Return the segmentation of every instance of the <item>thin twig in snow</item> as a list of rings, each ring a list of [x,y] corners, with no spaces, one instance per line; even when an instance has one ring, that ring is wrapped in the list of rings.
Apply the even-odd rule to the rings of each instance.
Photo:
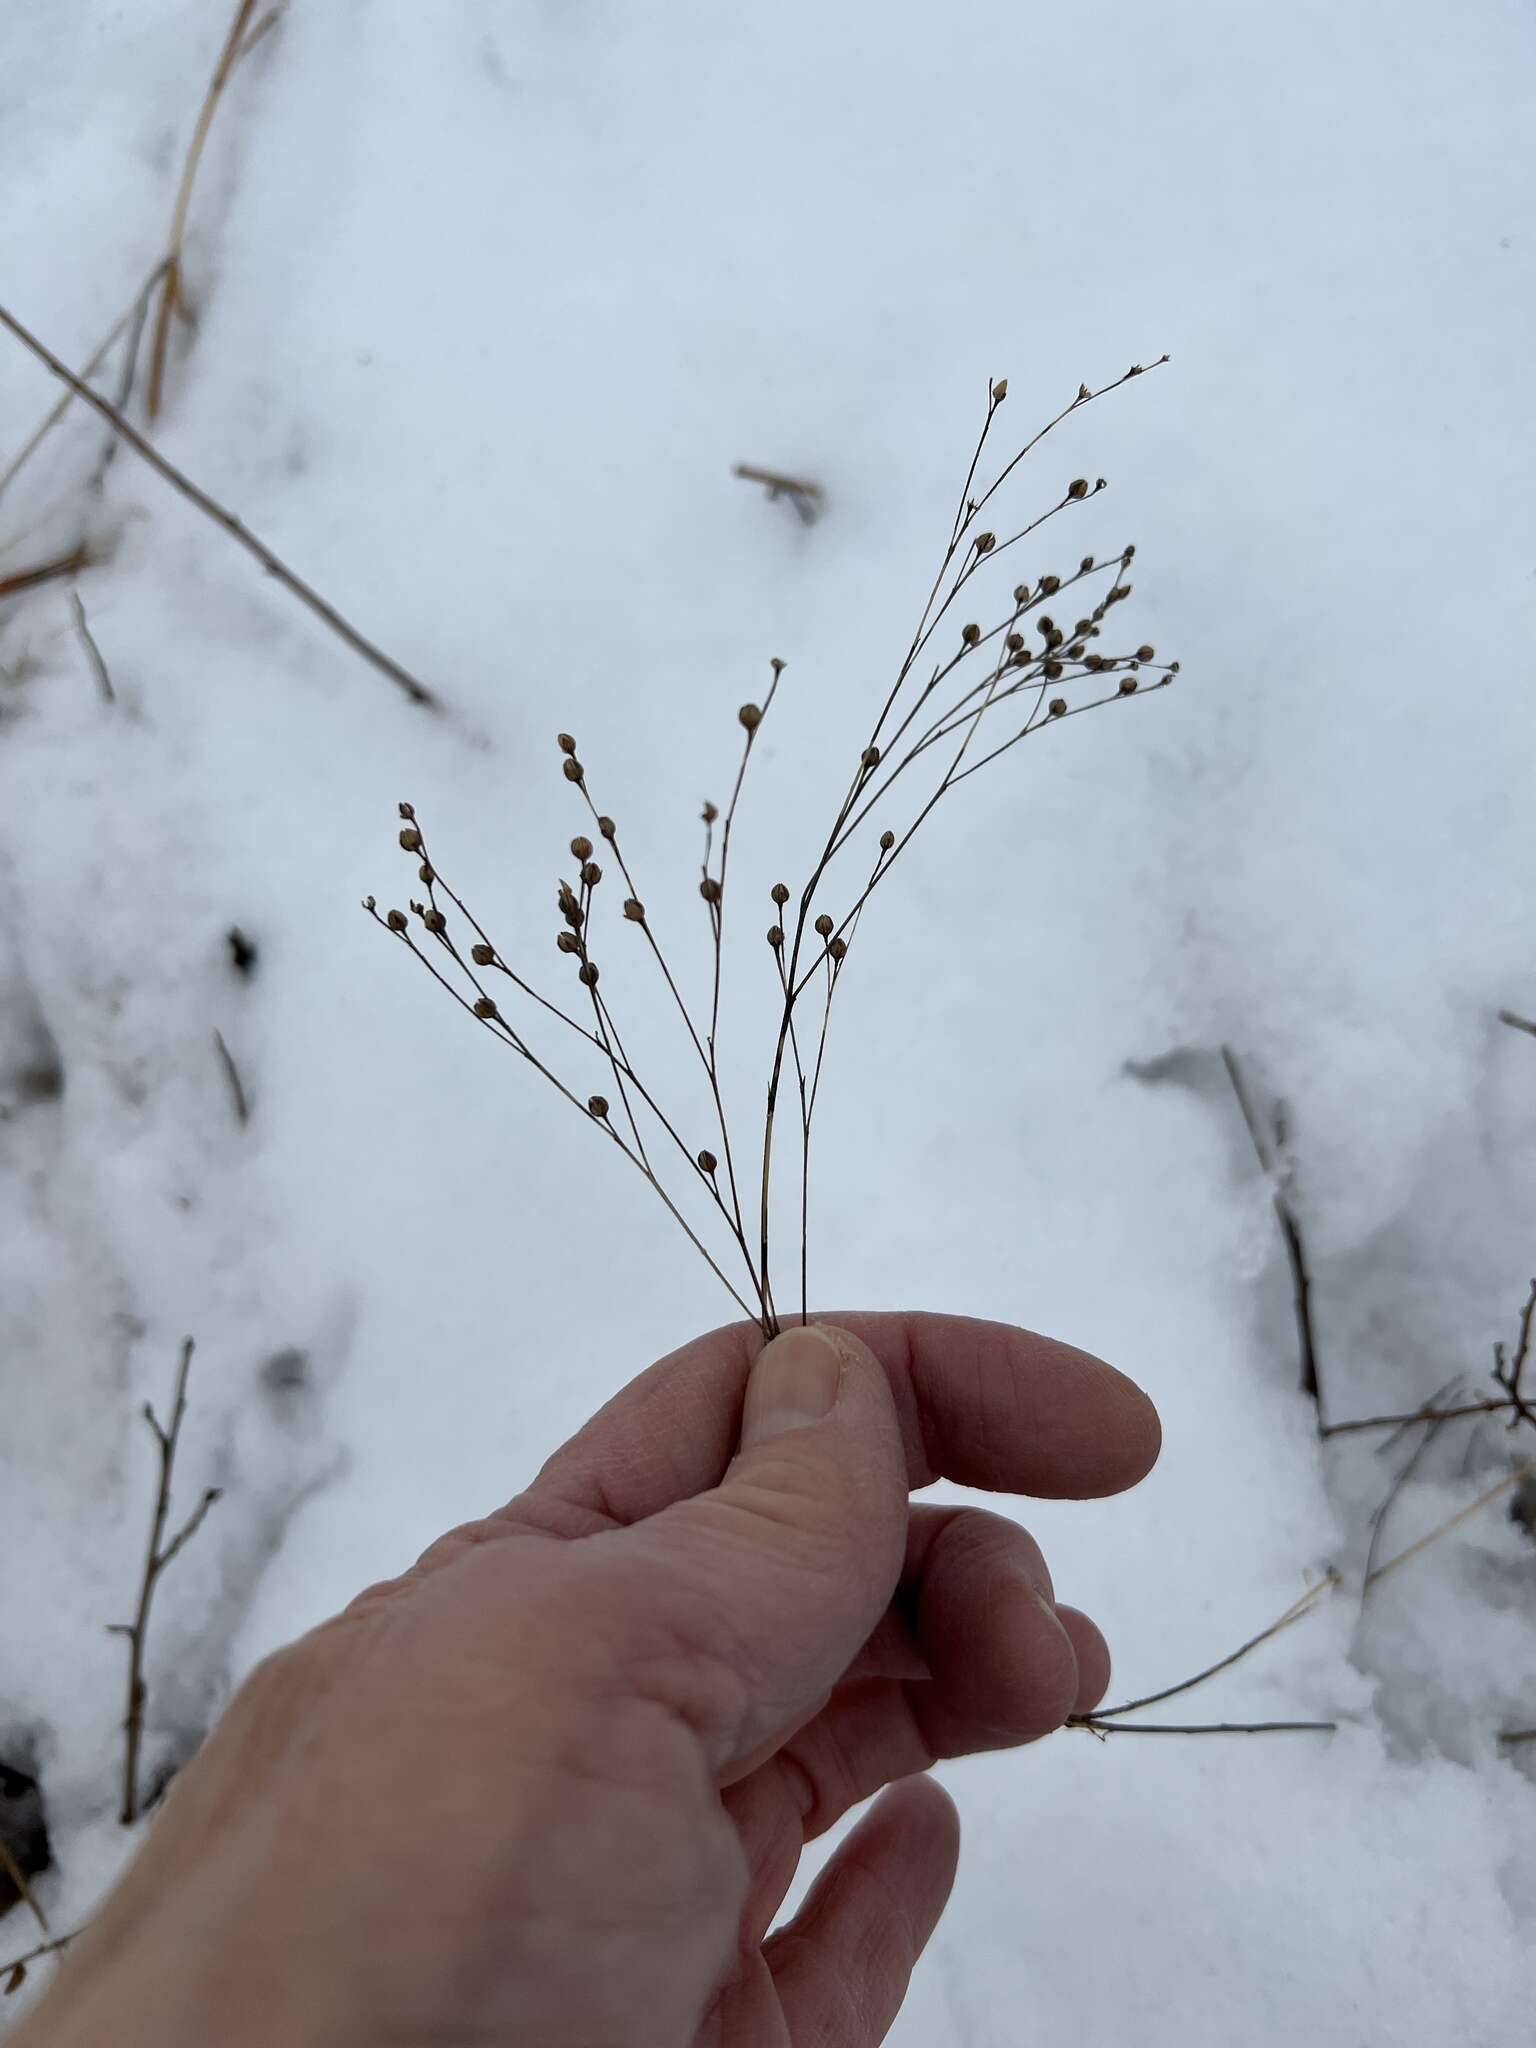
[[[318,617],[342,641],[400,688],[413,702],[425,708],[440,709],[440,701],[431,690],[363,634],[279,558],[231,512],[217,502],[157,450],[116,407],[89,386],[4,307],[0,305],[0,323],[115,429],[116,433],[171,486],[229,534],[262,568]]]
[[[1230,1046],[1222,1045],[1221,1056],[1264,1175],[1270,1185],[1273,1207],[1284,1243],[1292,1280],[1294,1310],[1300,1358],[1301,1388],[1313,1400],[1319,1433],[1326,1434],[1311,1297],[1312,1283],[1303,1235],[1289,1193],[1279,1156],[1285,1135],[1278,1111],[1274,1113],[1273,1144],[1266,1138],[1249,1094],[1236,1056]]]
[[[214,1043],[227,1080],[237,1121],[243,1126],[249,1122],[250,1111],[248,1099],[239,1070],[221,1031],[215,1027],[213,1034]]]
[[[105,661],[89,628],[84,606],[77,590],[71,590],[70,597],[77,633],[82,643],[104,702],[110,704],[115,702],[115,691]]]
[[[220,1498],[221,1488],[207,1488],[189,1518],[168,1541],[165,1536],[175,1458],[187,1404],[187,1383],[194,1350],[192,1338],[183,1342],[168,1428],[160,1423],[150,1402],[143,1405],[142,1414],[155,1440],[159,1466],[156,1496],[135,1618],[131,1624],[109,1624],[109,1632],[126,1636],[129,1646],[127,1705],[124,1722],[125,1752],[119,1817],[124,1826],[133,1824],[141,1808],[139,1770],[147,1692],[145,1661],[151,1607],[156,1586],[168,1566],[196,1533],[213,1504]]]
[[[84,545],[79,545],[67,555],[0,577],[0,599],[16,596],[50,581],[59,580],[78,573],[88,566],[90,559]]]
[[[171,321],[175,313],[187,317],[182,291],[182,259],[188,211],[194,182],[211,125],[226,83],[244,51],[244,37],[256,0],[238,0],[234,16],[202,104],[177,190],[169,236],[165,264],[160,281],[145,405],[149,419],[154,422],[160,412]]]

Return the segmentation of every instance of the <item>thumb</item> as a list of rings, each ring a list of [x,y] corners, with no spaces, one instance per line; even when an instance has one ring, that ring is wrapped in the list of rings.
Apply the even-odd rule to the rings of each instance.
[[[626,1532],[648,1560],[648,1617],[663,1646],[675,1645],[689,1697],[678,1701],[722,1774],[777,1743],[816,1712],[870,1634],[896,1588],[904,1550],[908,1483],[899,1426],[885,1372],[868,1348],[845,1331],[824,1324],[792,1327],[765,1345],[752,1366],[745,1394],[740,1449],[718,1487],[672,1506]]]

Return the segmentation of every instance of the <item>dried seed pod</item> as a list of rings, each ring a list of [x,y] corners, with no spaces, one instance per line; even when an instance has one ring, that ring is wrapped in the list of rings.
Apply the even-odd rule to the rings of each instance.
[[[981,629],[977,623],[968,623],[962,629],[962,641],[968,646],[974,646],[979,643],[981,636]]]
[[[979,555],[990,553],[996,544],[995,536],[991,531],[980,533],[976,538],[974,544],[975,551]]]
[[[579,929],[583,920],[583,914],[574,893],[568,884],[562,879],[558,885],[557,898],[558,905],[566,922],[574,932]]]
[[[1138,686],[1136,675],[1128,674],[1121,679],[1119,686],[1119,695],[1128,696],[1136,693]]]
[[[828,914],[822,913],[815,921],[815,932],[824,938],[828,937],[834,929],[833,921]]]
[[[574,755],[576,748],[576,742],[573,736],[567,733],[562,732],[557,735],[557,743],[561,752],[567,755]]]
[[[1097,672],[1103,670],[1106,665],[1105,657],[1098,654],[1088,654],[1085,664],[1090,671]]]
[[[721,885],[716,877],[706,876],[701,880],[700,887],[701,897],[710,904],[718,904],[721,899]]]
[[[606,840],[612,842],[616,836],[616,825],[610,817],[603,815],[597,819],[598,829],[601,836]]]
[[[434,871],[429,863],[423,862],[418,870],[419,879],[424,883],[430,886],[436,879]]]
[[[495,952],[492,946],[483,942],[477,942],[471,948],[471,957],[475,964],[481,966],[489,966],[495,963]]]
[[[867,770],[878,766],[881,756],[879,746],[871,745],[866,747],[861,755],[861,764]]]
[[[1132,585],[1126,584],[1117,584],[1106,594],[1106,604],[1115,604],[1121,602],[1131,594]]]
[[[719,815],[717,806],[711,800],[705,800],[701,813],[702,821],[708,825],[716,821]]]
[[[1095,565],[1095,559],[1091,554],[1083,557],[1080,563],[1079,573],[1085,575],[1091,572]]]
[[[879,840],[879,845],[882,852],[888,852],[895,846],[895,834],[888,829],[881,833]]]
[[[991,387],[991,397],[994,404],[1000,403],[1006,398],[1008,389],[1008,381],[1006,377],[994,381]]]
[[[578,784],[582,782],[584,773],[581,763],[573,756],[568,755],[563,762],[563,774],[568,781]]]
[[[1015,603],[1022,606],[1029,601],[1030,591],[1028,583],[1024,582],[1014,587],[1013,595]]]
[[[754,703],[745,703],[738,709],[738,722],[749,732],[754,731],[761,721],[763,713],[760,707]]]
[[[1068,657],[1076,662],[1082,660],[1085,652],[1084,645],[1080,642],[1074,642],[1067,650]]]
[[[645,912],[643,904],[636,898],[631,897],[625,900],[623,908],[625,918],[631,921],[644,924],[645,919]]]
[[[370,913],[376,912],[377,898],[370,894],[363,899],[363,906],[365,910]]]
[[[1064,716],[1068,708],[1066,700],[1058,697],[1050,701],[1049,708],[1049,715],[1053,718]]]
[[[588,1098],[587,1106],[590,1114],[600,1120],[606,1119],[609,1113],[609,1105],[607,1099],[599,1094],[595,1094]]]
[[[413,805],[402,800],[398,805],[398,814],[402,820],[414,821],[416,814]]]
[[[419,852],[422,847],[422,837],[418,829],[412,826],[406,826],[401,829],[398,836],[401,847],[408,851]]]
[[[774,903],[782,907],[787,901],[790,893],[786,885],[781,882],[776,882],[769,893]]]
[[[1121,558],[1122,564],[1128,564],[1134,559],[1136,552],[1135,544],[1128,544],[1122,552]]]
[[[408,931],[408,920],[405,914],[397,909],[391,909],[387,914],[386,922],[391,930],[402,933]]]
[[[435,934],[443,934],[446,930],[446,919],[443,913],[434,907],[429,907],[422,912],[422,919],[425,929]]]
[[[602,876],[601,867],[593,861],[587,859],[581,869],[580,874],[583,884],[589,888],[594,888],[600,883]]]
[[[1059,660],[1051,659],[1044,664],[1044,674],[1048,679],[1053,680],[1059,679],[1063,672],[1063,665]]]
[[[1143,644],[1136,649],[1136,659],[1145,662],[1151,662],[1155,657],[1155,650],[1151,645]]]
[[[590,988],[596,986],[599,978],[598,968],[595,963],[589,960],[584,960],[581,965],[578,972],[578,976],[581,982]]]
[[[1049,574],[1041,578],[1039,588],[1041,594],[1048,596],[1056,593],[1060,588],[1060,578],[1053,574]]]
[[[842,937],[833,937],[828,944],[828,953],[833,961],[841,961],[847,953],[847,943]]]
[[[776,924],[769,928],[766,934],[769,945],[776,950],[782,947],[784,940],[783,928]]]
[[[499,1014],[496,1003],[490,997],[480,996],[473,1005],[474,1015],[483,1020],[489,1020],[497,1018]]]
[[[1016,632],[1010,632],[1006,637],[1006,646],[1011,652],[1016,652],[1024,646],[1023,636]]]
[[[1091,631],[1092,621],[1088,618],[1080,618],[1075,624],[1073,630],[1074,638],[1082,637]]]
[[[593,850],[592,842],[584,835],[578,835],[570,841],[570,852],[579,862],[589,860]]]
[[[706,1148],[699,1151],[696,1156],[699,1167],[708,1175],[712,1175],[717,1171],[718,1161],[715,1155]]]
[[[1069,486],[1068,495],[1071,499],[1080,500],[1088,494],[1089,486],[1088,481],[1084,478],[1076,478]]]
[[[1046,637],[1048,646],[1053,650],[1063,645],[1064,636],[1060,629],[1053,627]]]
[[[570,930],[562,930],[556,934],[556,945],[563,953],[574,954],[580,951],[580,942]]]

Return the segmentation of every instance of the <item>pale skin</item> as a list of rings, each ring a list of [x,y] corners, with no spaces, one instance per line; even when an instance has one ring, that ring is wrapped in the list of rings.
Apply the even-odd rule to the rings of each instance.
[[[1010,1327],[949,1317],[851,1314],[774,1341],[741,1324],[690,1343],[625,1387],[506,1508],[442,1537],[413,1568],[257,1668],[151,1824],[144,1848],[18,2036],[19,2048],[247,2048],[835,2048],[865,2048],[884,2039],[949,1893],[959,1848],[955,1807],[925,1771],[937,1759],[1032,1742],[1103,1696],[1109,1657],[1094,1623],[1058,1601],[1039,1547],[1009,1518],[909,1498],[940,1475],[992,1491],[1090,1498],[1135,1484],[1159,1449],[1156,1413],[1132,1382],[1086,1354]],[[878,1792],[789,1925],[770,1934],[806,1843]]]

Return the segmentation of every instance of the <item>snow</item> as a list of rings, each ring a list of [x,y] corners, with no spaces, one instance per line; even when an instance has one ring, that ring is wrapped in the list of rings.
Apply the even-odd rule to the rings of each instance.
[[[1260,1629],[1330,1563],[1345,1583],[1306,1620],[1180,1704],[1194,1718],[1339,1718],[1339,1736],[1053,1741],[945,1770],[967,1826],[960,1886],[893,2039],[1511,2044],[1528,2033],[1536,1882],[1531,1779],[1496,1731],[1536,1720],[1536,1604],[1528,1539],[1494,1506],[1360,1598],[1370,1521],[1401,1459],[1357,1438],[1320,1450],[1297,1380],[1287,1278],[1268,1194],[1215,1053],[1232,1044],[1265,1102],[1283,1097],[1333,1416],[1412,1406],[1510,1336],[1534,1261],[1536,1047],[1494,1013],[1536,1010],[1529,466],[1536,266],[1526,130],[1533,22],[1516,0],[1252,8],[1097,0],[1046,17],[1007,6],[620,11],[607,0],[291,6],[232,81],[197,184],[187,262],[198,325],[173,354],[157,442],[448,704],[440,720],[412,708],[126,452],[86,497],[103,439],[76,410],[0,500],[0,577],[87,538],[100,559],[78,586],[118,695],[100,703],[60,584],[0,604],[1,1755],[40,1770],[59,1864],[41,1892],[58,1926],[83,1915],[124,1853],[113,1819],[123,1654],[154,1473],[138,1404],[168,1400],[181,1335],[200,1340],[177,1497],[228,1491],[160,1590],[150,1762],[183,1758],[242,1669],[464,1517],[501,1500],[612,1387],[729,1306],[637,1182],[368,925],[357,899],[404,892],[395,802],[416,802],[437,858],[499,933],[546,947],[553,859],[577,824],[551,741],[568,727],[660,900],[688,910],[702,795],[720,797],[772,654],[790,663],[744,799],[741,890],[793,875],[922,602],[991,376],[1008,374],[1010,431],[1165,348],[1173,363],[1073,420],[1015,502],[1030,510],[1075,473],[1112,479],[1072,532],[1074,551],[1138,544],[1131,628],[1185,664],[1175,690],[1053,731],[966,786],[865,921],[836,1025],[818,1148],[813,1291],[1027,1320],[1121,1362],[1159,1401],[1167,1447],[1154,1477],[1119,1502],[1027,1506],[1065,1595],[1105,1622],[1123,1698],[1197,1670]],[[74,363],[88,356],[160,254],[185,140],[226,24],[193,0],[13,0],[0,33],[0,298]],[[1444,1431],[1397,1502],[1381,1551],[1389,1557],[1491,1486],[1521,1439]],[[723,1023],[743,1104],[761,1067],[767,961],[741,951]],[[9,342],[0,353],[0,464],[54,401],[48,379]],[[817,477],[829,511],[810,529],[729,473],[740,459]],[[236,1124],[213,1032],[238,1062],[253,1114]],[[248,981],[229,966],[231,924],[260,947]]]

